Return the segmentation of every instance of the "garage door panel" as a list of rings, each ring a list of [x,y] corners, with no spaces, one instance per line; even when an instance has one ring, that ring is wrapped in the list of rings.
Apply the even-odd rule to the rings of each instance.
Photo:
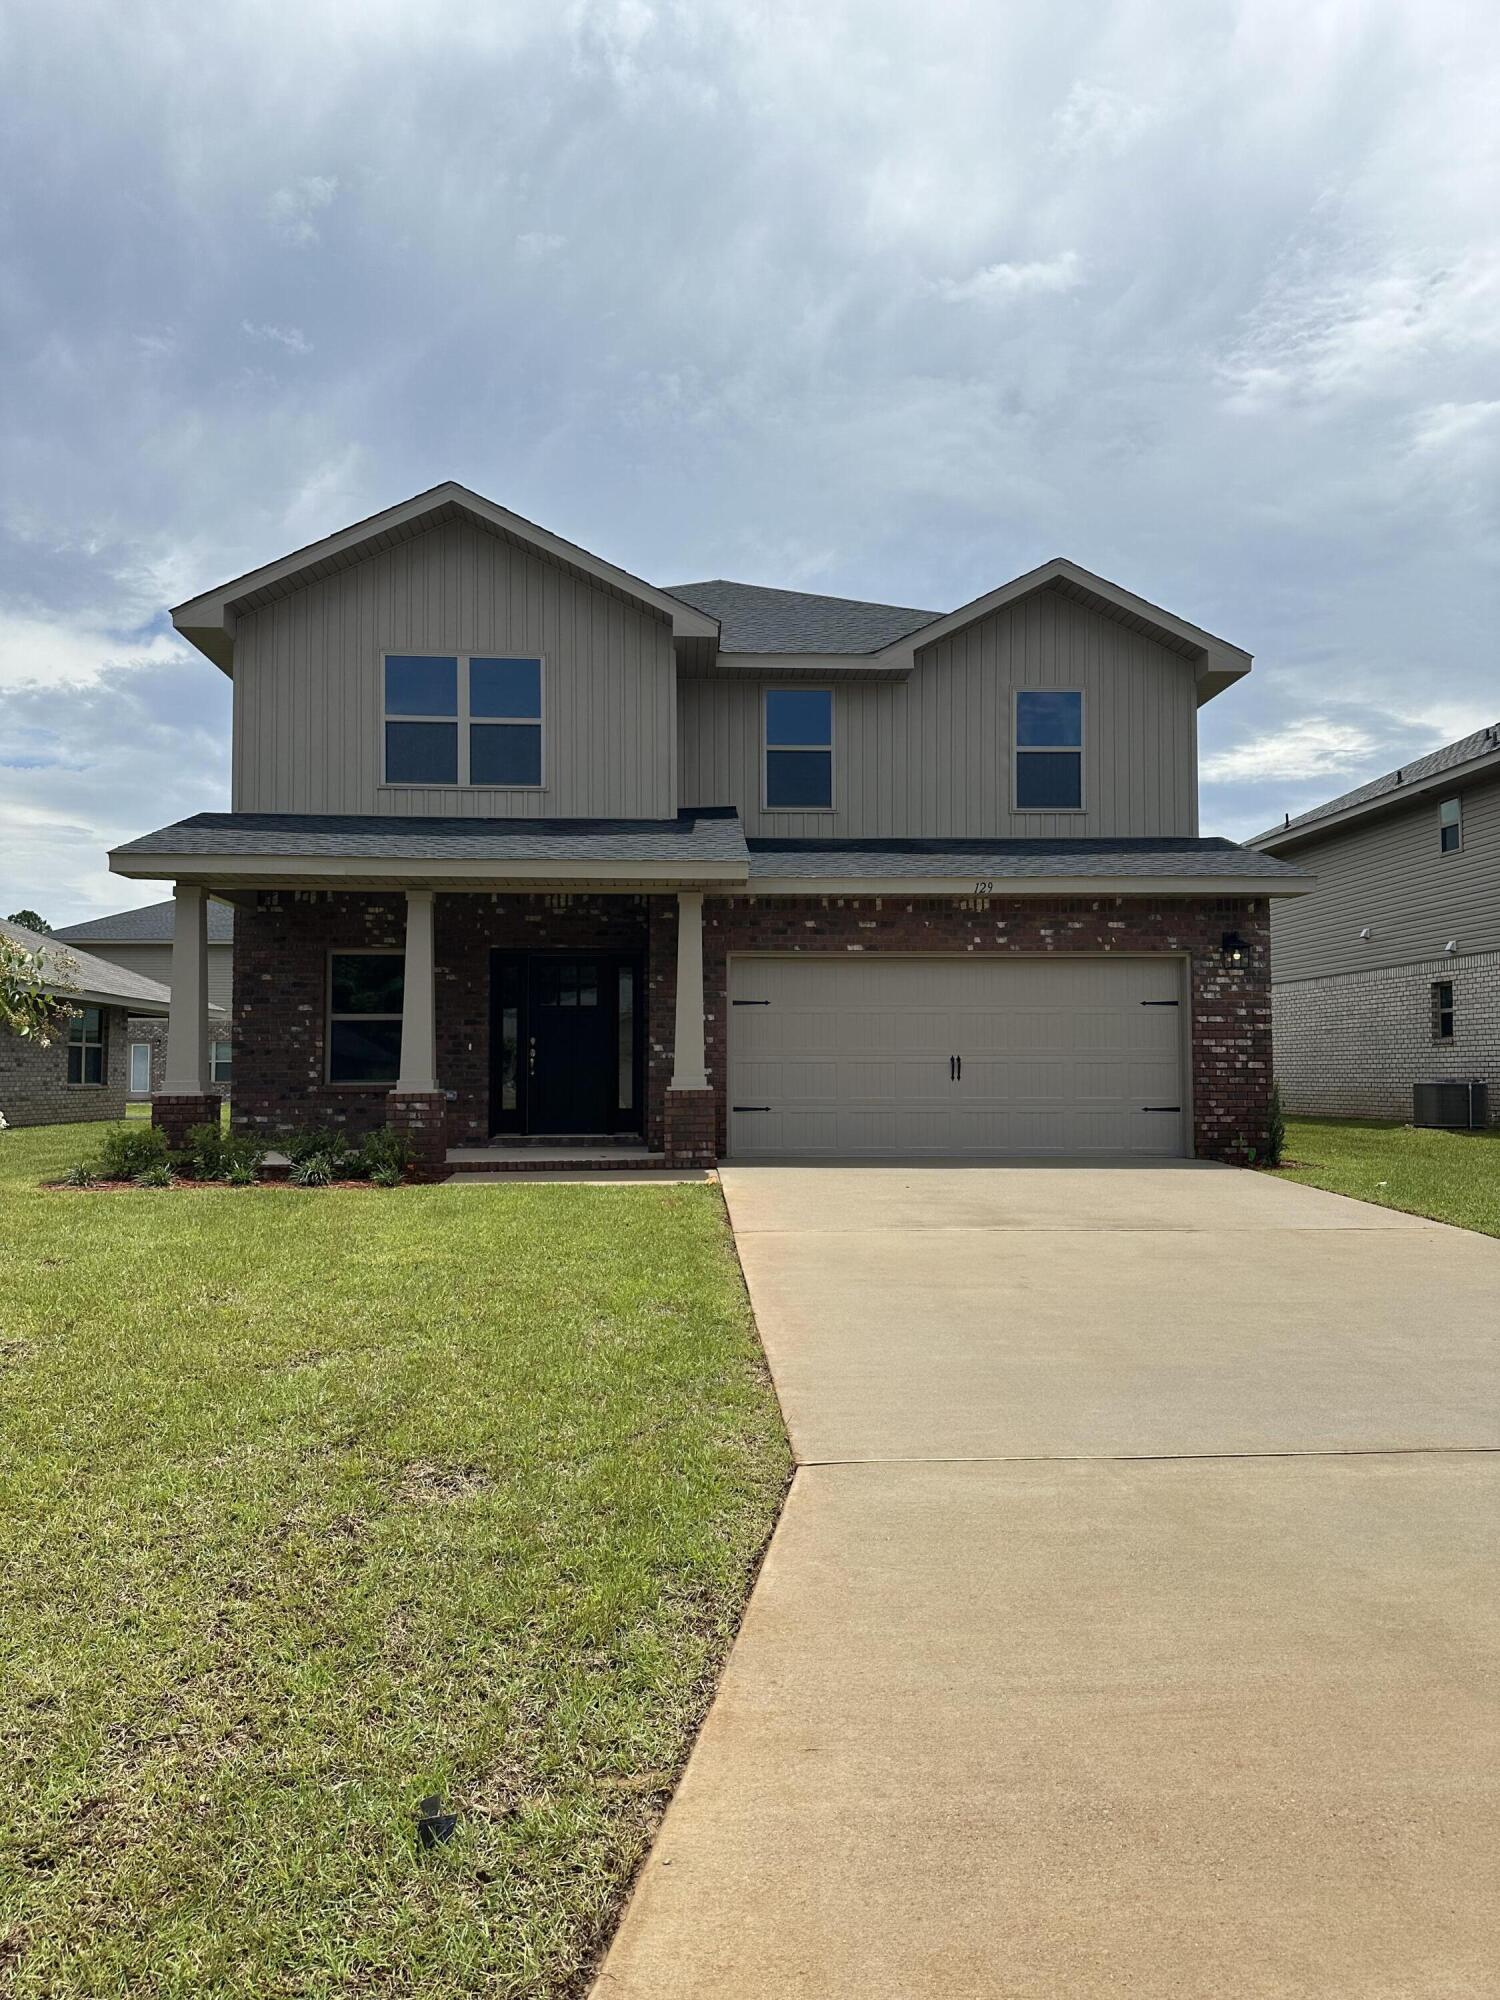
[[[746,957],[731,961],[731,1000],[764,1002],[730,1008],[730,1156],[826,1156],[1176,1155],[1185,1145],[1179,962],[1173,959],[1088,958],[1059,955],[1043,959]]]

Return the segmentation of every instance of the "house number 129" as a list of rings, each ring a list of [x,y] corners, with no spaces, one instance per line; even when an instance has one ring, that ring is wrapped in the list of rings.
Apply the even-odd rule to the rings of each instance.
[[[981,879],[975,881],[974,890],[975,894],[983,895],[992,893],[994,888],[993,879]]]

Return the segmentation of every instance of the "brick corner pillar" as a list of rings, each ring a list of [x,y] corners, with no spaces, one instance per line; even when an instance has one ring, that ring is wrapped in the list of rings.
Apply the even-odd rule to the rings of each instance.
[[[445,1094],[439,1091],[419,1092],[397,1089],[386,1098],[388,1127],[405,1141],[411,1157],[411,1177],[422,1182],[432,1182],[443,1177],[447,1170],[447,1108]]]
[[[210,1078],[207,973],[207,890],[197,883],[175,882],[166,1063],[162,1089],[152,1097],[152,1124],[164,1132],[171,1148],[181,1148],[194,1125],[219,1122],[220,1102]]]
[[[664,1150],[669,1167],[712,1166],[717,1158],[715,1100],[706,1072],[703,980],[702,893],[681,891],[678,896],[677,955],[675,994],[674,1068],[664,1104]]]

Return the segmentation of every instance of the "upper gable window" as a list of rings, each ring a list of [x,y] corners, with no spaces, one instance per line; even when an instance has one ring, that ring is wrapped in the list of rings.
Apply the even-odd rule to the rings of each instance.
[[[1461,800],[1454,798],[1442,802],[1440,806],[1440,851],[1446,853],[1458,851],[1462,846],[1462,823]]]
[[[830,810],[833,805],[832,740],[833,699],[830,690],[779,689],[766,692],[764,798],[767,809]]]
[[[384,782],[391,785],[481,786],[536,789],[543,785],[542,710],[543,662],[535,657],[386,655],[384,663]]]
[[[1024,689],[1016,691],[1014,799],[1017,811],[1067,811],[1082,809],[1083,696],[1082,692]]]

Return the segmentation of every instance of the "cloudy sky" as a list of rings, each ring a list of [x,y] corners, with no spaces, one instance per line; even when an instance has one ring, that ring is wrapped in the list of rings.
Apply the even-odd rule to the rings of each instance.
[[[992,0],[347,0],[20,4],[0,21],[0,913],[24,902],[62,923],[140,899],[103,869],[109,843],[227,800],[228,683],[172,635],[164,606],[450,476],[657,582],[714,575],[947,608],[1062,552],[1254,651],[1256,673],[1203,712],[1204,830],[1244,834],[1500,714],[1500,24],[1472,0],[1106,0],[1003,6]]]

